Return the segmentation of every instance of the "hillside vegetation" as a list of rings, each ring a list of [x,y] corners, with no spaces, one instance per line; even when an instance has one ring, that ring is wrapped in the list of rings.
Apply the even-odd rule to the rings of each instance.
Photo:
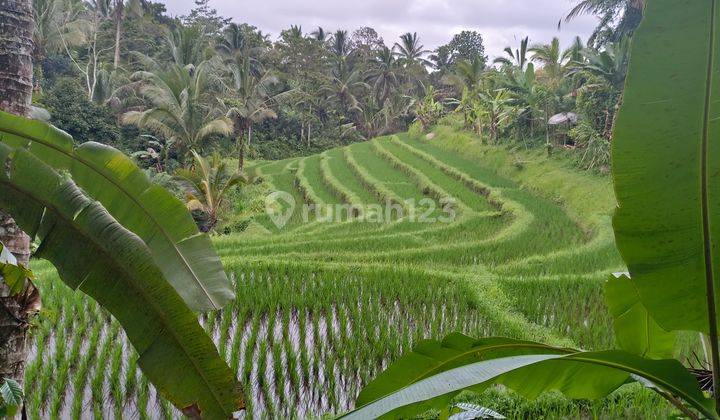
[[[203,323],[246,388],[249,412],[256,417],[301,418],[348,410],[362,386],[421,338],[439,338],[454,330],[477,336],[502,335],[596,350],[613,346],[611,322],[602,302],[602,285],[608,273],[625,269],[614,247],[610,216],[615,206],[610,178],[577,171],[561,157],[549,157],[542,151],[522,151],[481,144],[475,136],[443,124],[428,135],[398,134],[327,151],[322,154],[279,161],[253,162],[250,170],[260,191],[286,191],[297,201],[296,210],[281,229],[261,210],[243,233],[215,237],[215,245],[236,286],[237,300],[223,311],[203,316]],[[149,417],[178,415],[167,402],[157,401],[152,387],[138,372],[135,358],[118,325],[93,302],[52,280],[49,266],[38,261],[35,265],[49,313],[39,325],[26,377],[32,416],[116,415]],[[509,415],[575,416],[591,412],[635,417],[670,409],[649,391],[632,389],[595,403],[572,403],[553,394],[531,403],[491,390],[482,398],[494,398],[494,408]],[[422,223],[409,219],[410,207],[445,201],[452,197],[453,221]],[[299,208],[304,202],[322,206],[349,203],[362,209],[332,222],[311,215],[306,222]],[[384,206],[389,201],[407,212],[380,223],[371,221],[373,205]],[[439,206],[427,215],[440,219],[450,207]]]

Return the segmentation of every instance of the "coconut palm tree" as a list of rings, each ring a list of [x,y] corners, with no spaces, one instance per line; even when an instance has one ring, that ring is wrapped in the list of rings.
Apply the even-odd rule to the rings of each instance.
[[[204,62],[197,66],[192,65],[182,66],[174,63],[166,69],[136,72],[132,77],[136,84],[138,93],[146,102],[146,109],[142,111],[133,110],[124,114],[121,119],[124,124],[130,124],[154,132],[176,147],[179,157],[184,158],[192,148],[198,148],[202,146],[203,141],[213,134],[228,135],[232,133],[233,123],[226,117],[218,117],[210,105],[212,77],[209,62]]]
[[[447,45],[436,48],[434,53],[429,56],[430,61],[433,63],[433,68],[441,73],[447,72],[450,68],[453,62],[451,51]]]
[[[61,51],[63,47],[63,41],[67,43],[69,47],[74,47],[82,44],[85,40],[85,36],[79,25],[84,9],[83,4],[65,0],[33,0],[33,8],[35,25],[33,37],[34,45],[34,58],[36,63],[41,63],[47,54]]]
[[[402,75],[398,60],[395,57],[391,49],[387,47],[383,47],[376,55],[371,62],[372,67],[368,74],[368,79],[372,84],[373,89],[377,102],[382,106],[391,94],[400,86]]]
[[[218,40],[216,48],[219,52],[227,57],[233,57],[239,54],[247,54],[249,49],[249,44],[245,33],[239,25],[233,22],[231,23],[223,30],[222,37]]]
[[[471,60],[461,60],[455,63],[455,73],[446,75],[443,79],[443,82],[454,87],[458,92],[462,92],[466,89],[473,91],[477,89],[480,85],[485,76],[485,64],[483,58],[479,56]]]
[[[207,35],[199,25],[187,26],[180,25],[166,34],[166,43],[173,59],[174,63],[180,66],[193,65],[197,65],[205,61],[209,58],[212,51],[208,51],[209,40]]]
[[[597,47],[605,41],[597,42],[600,34],[604,31],[609,29],[610,34],[607,41],[617,41],[632,34],[640,23],[644,10],[645,0],[577,0],[576,4],[566,16],[565,21],[567,22],[583,14],[591,14],[599,16],[600,21],[590,38],[589,44],[593,44]]]
[[[504,51],[507,57],[497,57],[494,61],[494,63],[509,66],[517,66],[520,70],[524,70],[526,65],[529,61],[527,56],[529,41],[529,37],[525,37],[525,38],[521,40],[519,48],[514,50],[510,47],[506,47]]]
[[[245,178],[238,172],[232,172],[223,158],[218,153],[214,153],[210,159],[202,157],[192,149],[193,165],[187,168],[181,168],[175,171],[175,176],[180,182],[186,194],[188,208],[193,214],[202,232],[210,232],[215,228],[219,220],[220,213],[227,203],[228,195],[234,188],[244,182]],[[201,217],[196,213],[201,213]]]
[[[327,99],[335,101],[342,111],[357,117],[362,110],[361,108],[360,95],[372,89],[364,80],[363,72],[358,68],[340,71],[333,71],[328,77],[325,83],[320,90],[321,94],[324,94]]]
[[[226,96],[219,100],[219,105],[225,116],[232,124],[232,134],[236,139],[238,150],[238,170],[242,171],[244,167],[245,150],[246,144],[251,141],[253,125],[267,119],[278,118],[273,106],[285,96],[290,96],[290,92],[273,95],[270,90],[272,86],[278,83],[278,79],[270,73],[264,70],[261,64],[249,57],[236,56],[234,60],[226,64],[225,70],[228,75],[229,82],[223,82]]]
[[[348,36],[348,32],[345,30],[337,30],[333,35],[331,39],[330,49],[333,55],[338,58],[346,58],[350,54],[351,48]]]
[[[400,36],[400,42],[395,42],[394,47],[395,53],[399,60],[409,67],[417,65],[428,66],[433,65],[429,61],[423,58],[423,56],[431,52],[425,49],[423,45],[421,44],[417,33],[409,33],[409,32]]]
[[[0,1],[0,54],[3,70],[0,74],[0,109],[18,115],[29,116],[33,85],[32,81],[33,73],[32,49],[33,41],[33,9],[31,0]],[[7,310],[0,310],[0,324],[5,328],[0,328],[0,377],[12,379],[22,385],[23,381],[28,348],[26,342],[28,315],[24,310],[24,305],[16,297],[12,297],[6,284],[0,281],[0,306]],[[15,223],[9,215],[0,211],[0,240],[21,264],[28,264],[30,254],[30,239]]]
[[[321,27],[319,26],[316,30],[311,33],[311,36],[318,41],[322,42],[320,43],[325,43],[330,37],[328,33]]]
[[[583,52],[585,50],[585,46],[582,40],[579,36],[576,36],[571,46],[563,52],[563,59],[567,66],[572,66],[577,63],[581,63],[584,59]]]
[[[563,76],[563,65],[565,61],[563,52],[560,47],[560,43],[558,38],[555,36],[549,44],[539,44],[534,46],[528,50],[533,54],[531,60],[542,64],[543,72],[553,84],[557,84]]]
[[[613,88],[618,91],[622,90],[626,76],[629,59],[630,43],[628,38],[624,38],[620,40],[606,45],[601,52],[591,48],[587,48],[582,51],[585,61],[578,68],[603,78]]]

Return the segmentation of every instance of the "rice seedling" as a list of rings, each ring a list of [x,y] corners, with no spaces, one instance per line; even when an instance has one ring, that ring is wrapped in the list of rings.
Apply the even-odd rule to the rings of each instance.
[[[358,215],[328,222],[311,217],[306,224],[296,211],[283,229],[278,229],[266,215],[258,215],[253,221],[264,228],[264,234],[248,235],[236,234],[213,238],[224,264],[235,280],[237,299],[222,311],[201,315],[204,326],[245,388],[248,415],[252,418],[316,418],[350,409],[360,389],[393,360],[424,338],[438,338],[456,330],[475,336],[499,335],[593,349],[608,348],[614,340],[610,320],[602,299],[602,284],[608,272],[622,269],[609,224],[612,203],[592,204],[595,196],[605,199],[607,179],[583,179],[587,183],[571,189],[560,185],[556,179],[576,174],[542,156],[528,156],[522,170],[513,165],[508,151],[475,144],[474,140],[441,131],[433,142],[400,135],[330,150],[322,154],[254,165],[252,172],[263,179],[268,191],[288,191],[297,203],[373,205],[411,200],[454,198],[456,217],[451,223],[412,223],[403,217],[395,217],[388,223],[367,223]],[[158,396],[139,370],[137,358],[117,326],[95,303],[53,281],[54,273],[46,263],[34,262],[47,307],[57,315],[42,317],[34,329],[32,355],[26,373],[29,415],[34,418],[124,417],[131,412],[141,418],[175,418],[180,414]],[[575,403],[552,394],[534,403],[494,389],[478,395],[465,395],[465,400],[491,406],[509,417],[608,418],[673,413],[664,403],[638,389],[624,390],[603,401]],[[688,338],[679,351],[688,355],[696,344]]]

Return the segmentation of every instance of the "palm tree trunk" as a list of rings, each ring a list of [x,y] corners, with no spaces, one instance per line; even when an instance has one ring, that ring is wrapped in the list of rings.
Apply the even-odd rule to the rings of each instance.
[[[120,62],[120,48],[122,33],[123,11],[124,5],[123,0],[116,1],[115,10],[115,22],[116,28],[115,35],[114,58],[114,69],[117,70],[119,66]]]
[[[244,134],[244,130],[240,130],[237,137],[238,151],[238,171],[242,173],[244,166],[245,151]]]
[[[33,71],[32,55],[34,50],[32,38],[34,27],[32,7],[32,0],[2,0],[0,4],[0,109],[18,115],[29,116],[33,85],[32,79]],[[9,291],[5,285],[0,285],[0,377],[12,378],[22,384],[27,356],[27,316],[18,300],[10,296]],[[27,264],[29,259],[29,237],[21,230],[7,214],[0,212],[0,239],[18,258],[19,262]]]

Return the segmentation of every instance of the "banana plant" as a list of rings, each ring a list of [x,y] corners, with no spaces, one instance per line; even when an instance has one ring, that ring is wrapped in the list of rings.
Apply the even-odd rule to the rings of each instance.
[[[144,172],[128,157],[118,150],[99,143],[89,142],[76,146],[68,134],[48,124],[0,112],[0,142],[12,148],[22,148],[27,150],[41,161],[58,171],[66,171],[89,198],[99,201],[112,217],[146,243],[157,265],[171,284],[191,308],[198,311],[218,310],[234,298],[231,284],[207,235],[199,233],[196,225],[182,202],[165,189],[152,183]]]
[[[613,177],[618,203],[614,224],[617,245],[630,273],[613,276],[605,287],[606,303],[613,317],[618,351],[587,352],[501,338],[475,340],[454,334],[441,342],[421,342],[411,353],[402,357],[360,392],[356,407],[346,418],[405,416],[438,407],[447,407],[453,394],[462,389],[481,390],[498,382],[530,398],[555,388],[572,398],[602,398],[628,381],[636,381],[659,393],[690,418],[720,419],[720,391],[710,398],[700,387],[692,371],[671,357],[677,330],[699,331],[709,344],[714,390],[720,389],[720,364],[717,309],[720,302],[720,97],[720,56],[717,52],[720,45],[720,0],[681,2],[674,0],[655,0],[647,2],[645,17],[633,40],[626,88],[613,139]]]
[[[149,183],[140,170],[118,151],[98,144],[85,144],[75,149],[70,137],[48,125],[0,113],[0,163],[4,169],[0,174],[0,208],[11,215],[19,226],[39,243],[35,257],[51,261],[65,285],[79,289],[97,301],[119,321],[139,356],[138,365],[160,394],[192,418],[228,418],[243,407],[243,397],[236,379],[186,301],[195,295],[180,296],[184,287],[192,288],[198,284],[224,286],[224,281],[205,282],[218,266],[222,269],[208,240],[182,224],[191,217],[181,202],[179,208],[166,198],[170,194]],[[188,272],[179,267],[169,267],[175,255],[187,260],[186,264],[199,268],[198,283],[184,283],[177,280]],[[208,288],[210,296],[224,296],[222,287]],[[164,256],[168,260],[159,262],[158,256]]]

